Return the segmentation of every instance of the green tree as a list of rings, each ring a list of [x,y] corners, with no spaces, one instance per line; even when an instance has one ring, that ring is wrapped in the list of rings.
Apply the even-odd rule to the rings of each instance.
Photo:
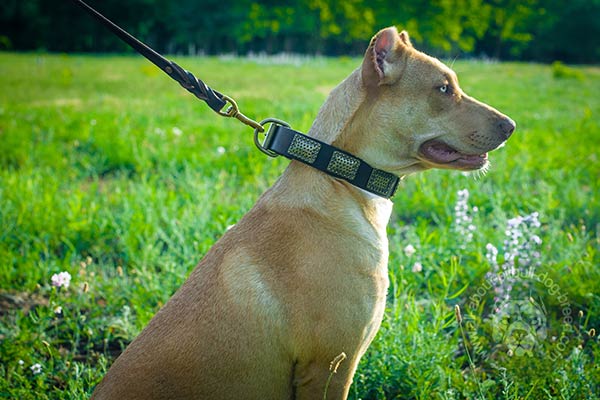
[[[485,54],[498,58],[594,63],[600,61],[600,0],[432,0],[425,2],[418,0],[347,0],[342,2],[331,0],[239,0],[227,3],[220,0],[180,0],[176,2],[153,0],[86,0],[94,7],[125,29],[163,53],[197,53],[218,54],[232,52],[244,54],[250,51],[319,53],[324,54],[361,54],[373,32],[390,25],[407,30],[419,48],[439,56],[450,56],[458,53]],[[0,12],[0,49],[66,51],[132,51],[70,0],[4,0]]]
[[[540,0],[492,0],[487,2],[489,9],[489,25],[482,39],[478,50],[486,53],[498,59],[504,56],[510,56],[515,57],[519,56],[533,38],[529,22],[540,14],[541,10],[540,5]]]
[[[600,59],[600,12],[600,0],[542,0],[540,6],[540,12],[529,20],[529,26],[533,39],[523,51],[524,58],[550,62],[556,60],[571,62],[598,63]]]

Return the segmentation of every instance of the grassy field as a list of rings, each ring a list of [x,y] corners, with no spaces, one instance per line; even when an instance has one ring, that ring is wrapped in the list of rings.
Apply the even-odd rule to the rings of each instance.
[[[285,168],[287,160],[267,158],[253,147],[251,130],[232,120],[222,119],[140,57],[0,54],[0,399],[78,399],[89,395],[115,357],[134,338],[229,225],[234,224]],[[351,392],[351,399],[600,399],[600,282],[600,69],[593,68],[457,61],[454,65],[464,90],[516,119],[519,128],[505,147],[491,154],[492,168],[484,178],[450,171],[429,171],[406,178],[398,192],[389,229],[390,248],[388,309],[380,333],[359,366]],[[236,59],[176,59],[217,90],[236,98],[244,113],[257,119],[276,117],[290,122],[294,128],[306,132],[328,92],[361,62],[356,59],[318,59],[279,64]],[[52,275],[65,271],[72,276],[69,287],[53,285]]]

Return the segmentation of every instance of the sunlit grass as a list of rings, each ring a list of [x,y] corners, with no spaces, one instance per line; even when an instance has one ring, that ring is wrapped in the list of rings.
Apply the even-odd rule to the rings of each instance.
[[[282,171],[287,161],[267,158],[253,147],[251,130],[232,120],[222,119],[140,57],[46,55],[0,54],[0,357],[0,396],[11,398],[83,398],[99,380],[114,357],[139,332],[228,226],[236,222]],[[455,61],[462,88],[517,120],[517,131],[505,147],[491,154],[492,167],[485,177],[476,178],[451,171],[430,171],[407,178],[401,185],[389,229],[391,285],[383,327],[361,363],[350,395],[357,399],[394,398],[516,398],[589,399],[598,388],[598,338],[589,332],[600,327],[599,269],[600,181],[600,69],[576,68],[579,78],[555,78],[549,65]],[[469,367],[463,340],[454,317],[454,305],[463,305],[484,281],[490,267],[485,257],[487,243],[501,246],[507,219],[536,211],[540,214],[542,247],[540,273],[545,272],[569,298],[574,319],[568,345],[557,361],[546,356],[557,346],[550,335],[542,344],[548,350],[530,358],[503,357],[492,345],[473,352],[475,369]],[[267,65],[241,59],[181,58],[176,61],[216,89],[235,98],[244,113],[256,119],[275,117],[289,121],[297,130],[306,131],[329,90],[360,64],[358,59],[308,59],[297,65]],[[472,223],[478,228],[469,244],[452,227],[458,190],[469,190],[469,205],[479,207]],[[549,333],[560,330],[562,308],[554,295],[541,285],[532,294],[539,295],[548,309]],[[73,275],[68,290],[52,288],[51,276],[63,270]],[[409,243],[417,250],[413,255],[403,251]],[[489,304],[481,309],[479,317],[489,314]],[[421,272],[412,272],[416,261],[422,264]],[[30,367],[38,363],[42,366],[38,375]]]

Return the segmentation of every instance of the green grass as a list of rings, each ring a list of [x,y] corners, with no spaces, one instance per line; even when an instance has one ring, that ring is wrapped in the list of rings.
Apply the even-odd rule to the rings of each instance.
[[[105,57],[0,53],[0,398],[63,399],[86,398],[116,356],[149,321],[228,226],[236,222],[285,168],[286,160],[267,158],[253,147],[251,130],[233,120],[223,120],[140,57]],[[391,287],[382,328],[360,365],[351,390],[352,399],[598,399],[600,346],[596,332],[600,332],[600,125],[600,70],[594,67],[569,69],[570,74],[555,74],[549,65],[460,62],[453,64],[465,91],[510,115],[519,125],[507,146],[491,154],[492,170],[478,179],[451,171],[430,171],[407,178],[400,186],[389,230]],[[360,64],[358,59],[318,59],[294,65],[260,65],[247,60],[189,59],[176,60],[218,90],[235,98],[244,113],[257,119],[275,117],[289,121],[297,130],[306,131],[329,90]],[[546,320],[531,355],[511,355],[506,341],[494,335],[492,291],[486,285],[490,264],[485,258],[487,242],[502,250],[507,219],[538,211],[542,225],[536,232],[543,239],[536,274],[550,279],[545,282],[521,282],[512,295],[516,298],[531,298],[544,305]],[[471,242],[455,232],[454,209],[459,189],[470,190],[469,207],[478,206],[472,222],[476,228]],[[66,270],[74,277],[68,290],[52,288],[51,275]],[[469,308],[469,299],[479,291],[485,292],[477,308]],[[462,333],[453,310],[457,304],[463,311]],[[412,255],[402,251],[409,243],[417,249]],[[42,372],[34,375],[30,367],[39,362]],[[412,272],[416,262],[423,264],[421,272]],[[565,313],[573,318],[565,324]]]

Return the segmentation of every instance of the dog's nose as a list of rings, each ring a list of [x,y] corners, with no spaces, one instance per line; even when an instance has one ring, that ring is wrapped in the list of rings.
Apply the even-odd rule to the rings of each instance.
[[[516,123],[510,118],[508,117],[504,117],[506,118],[502,118],[498,124],[498,126],[504,135],[506,140],[507,139],[508,139],[514,131],[516,127]]]

